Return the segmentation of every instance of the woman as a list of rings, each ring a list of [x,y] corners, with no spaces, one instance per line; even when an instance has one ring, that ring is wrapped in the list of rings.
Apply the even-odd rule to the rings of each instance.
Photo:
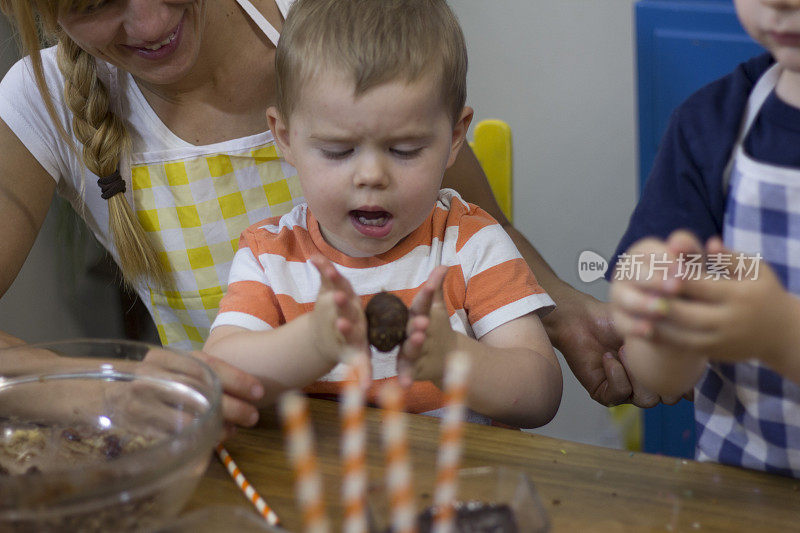
[[[6,291],[20,270],[45,217],[54,190],[68,199],[120,266],[126,280],[150,310],[164,345],[192,350],[202,345],[223,293],[239,231],[260,219],[285,212],[303,199],[294,171],[275,151],[271,133],[266,130],[265,110],[274,99],[274,46],[291,0],[3,0],[2,6],[18,28],[28,58],[13,67],[0,85],[0,210],[6,218],[0,260],[0,295]],[[618,403],[630,397],[632,388],[619,361],[611,355],[620,347],[604,305],[559,280],[534,249],[504,218],[474,155],[466,148],[444,180],[446,184],[502,221],[541,282],[561,307],[546,320],[549,335],[594,398],[605,404]],[[244,424],[254,413],[241,401],[228,417]],[[58,44],[39,52],[39,31]],[[231,384],[226,390],[243,401],[252,399]],[[255,385],[231,368],[234,381]]]

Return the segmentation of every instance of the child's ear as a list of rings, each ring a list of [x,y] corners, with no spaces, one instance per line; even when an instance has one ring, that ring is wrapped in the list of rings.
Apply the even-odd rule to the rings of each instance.
[[[454,162],[466,139],[466,134],[473,117],[473,109],[465,105],[459,118],[453,126],[451,146],[450,154],[447,163],[446,168],[449,168]]]
[[[266,112],[267,119],[269,128],[272,133],[276,143],[284,159],[290,164],[294,166],[293,158],[291,153],[290,134],[288,124],[284,121],[282,116],[276,106],[269,106]]]

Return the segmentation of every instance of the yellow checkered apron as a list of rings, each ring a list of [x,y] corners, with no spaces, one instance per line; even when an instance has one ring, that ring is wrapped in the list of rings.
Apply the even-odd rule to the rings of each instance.
[[[295,170],[280,157],[273,143],[269,143],[237,152],[212,153],[185,159],[131,164],[131,176],[135,214],[150,237],[175,280],[175,290],[165,291],[149,290],[149,304],[162,344],[181,349],[199,349],[207,338],[210,326],[217,313],[220,300],[226,291],[228,275],[241,232],[250,225],[271,216],[284,214],[304,199]]]

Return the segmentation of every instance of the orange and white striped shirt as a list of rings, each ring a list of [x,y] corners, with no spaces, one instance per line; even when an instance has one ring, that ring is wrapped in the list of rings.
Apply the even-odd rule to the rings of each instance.
[[[442,189],[429,218],[389,252],[375,256],[358,258],[347,256],[326,243],[320,232],[317,220],[303,203],[282,217],[274,217],[252,226],[243,232],[231,269],[227,294],[221,300],[219,313],[212,326],[232,325],[254,330],[276,328],[313,309],[320,286],[319,274],[308,258],[315,254],[325,255],[348,280],[365,305],[373,295],[383,290],[393,293],[409,305],[434,268],[441,264],[450,267],[444,282],[444,296],[453,329],[478,339],[500,325],[532,312],[542,315],[554,308],[554,302],[542,289],[510,238],[499,224],[485,211],[464,201],[453,189]],[[432,383],[416,383],[406,395],[409,412],[429,412],[441,407],[441,393]],[[383,354],[373,348],[372,359],[375,383],[368,393],[368,400],[375,401],[381,380],[396,378],[396,350]],[[305,390],[311,393],[337,395],[345,375],[345,365],[338,365],[318,382]]]

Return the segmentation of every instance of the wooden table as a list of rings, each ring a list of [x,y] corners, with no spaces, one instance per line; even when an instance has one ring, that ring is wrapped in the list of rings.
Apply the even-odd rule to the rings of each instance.
[[[468,424],[465,432],[463,466],[503,465],[526,472],[534,483],[555,532],[617,531],[800,531],[800,481],[731,467],[586,445],[510,430]],[[294,500],[293,475],[284,453],[284,442],[278,419],[272,411],[263,411],[260,424],[254,429],[242,429],[224,445],[248,479],[281,518],[286,529],[298,532],[300,523]],[[328,510],[335,525],[341,515],[338,403],[313,399],[310,405],[321,472],[323,476]],[[410,414],[408,418],[410,448],[416,482],[432,480],[438,437],[438,419]],[[251,507],[220,462],[214,458],[187,508],[194,509],[214,504],[229,504]],[[367,414],[368,432],[368,466],[371,481],[382,481],[383,465],[380,437],[380,410],[370,409]]]

